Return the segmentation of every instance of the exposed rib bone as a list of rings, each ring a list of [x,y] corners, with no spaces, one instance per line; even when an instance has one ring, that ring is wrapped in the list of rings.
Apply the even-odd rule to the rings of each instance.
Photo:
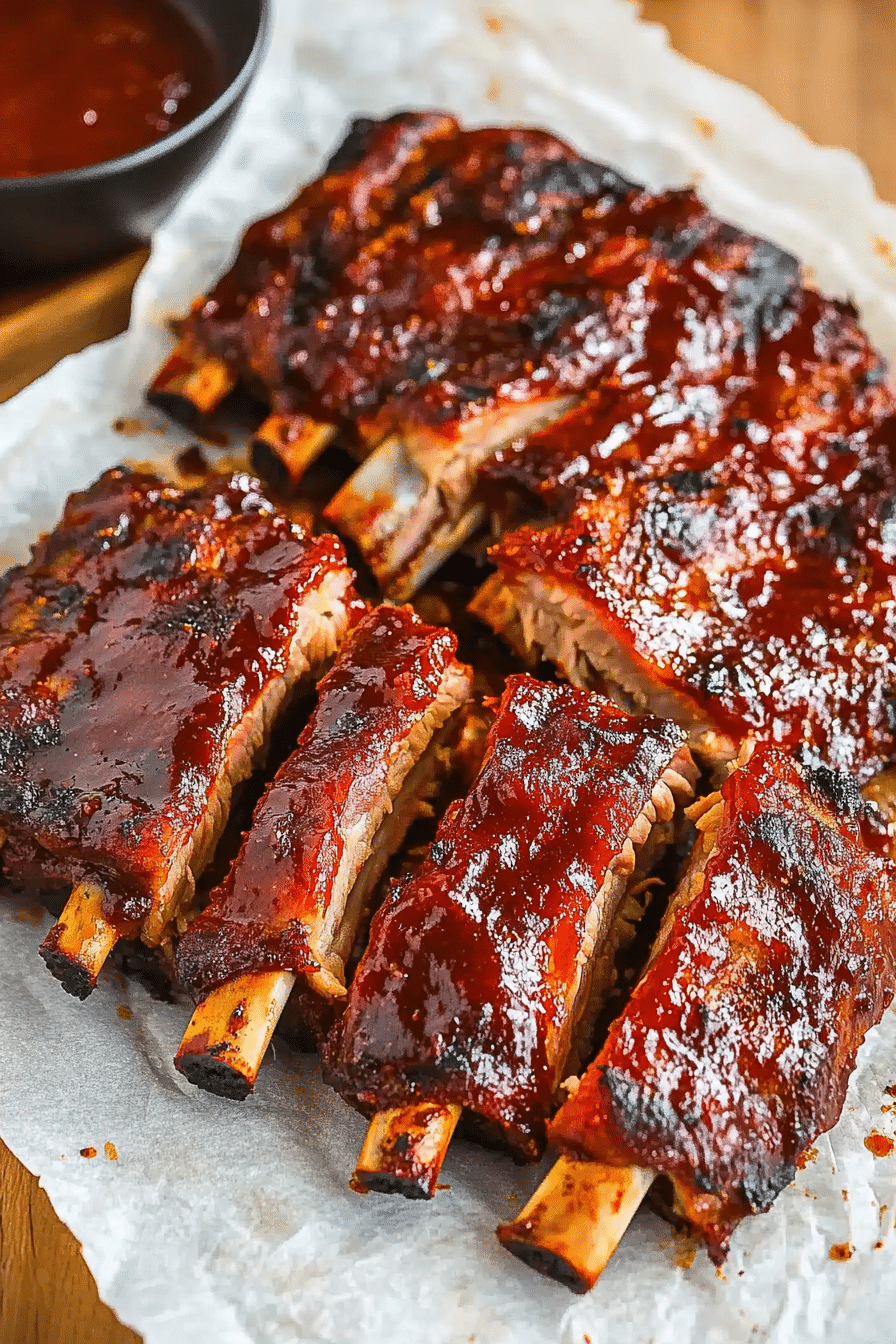
[[[73,890],[60,918],[42,945],[41,953],[53,975],[60,980],[67,992],[82,1000],[87,998],[95,986],[98,974],[119,938],[119,933],[105,918],[102,908],[105,891],[97,882],[84,881]]]
[[[537,1271],[553,1278],[580,1294],[590,1290],[617,1248],[624,1233],[655,1177],[653,1170],[635,1167],[616,1167],[561,1156],[514,1223],[497,1228],[497,1234],[504,1247]]]
[[[453,1132],[461,1114],[462,1106],[453,1104],[439,1106],[424,1102],[380,1112],[371,1121],[355,1172],[355,1183],[366,1191],[397,1194],[413,1199],[432,1198]]]
[[[176,1067],[192,1084],[229,1099],[242,1100],[252,1091],[262,1059],[297,978],[291,972],[274,971],[243,975],[213,991],[195,1010],[175,1060]]]
[[[407,600],[486,518],[485,508],[473,501],[479,468],[507,441],[540,428],[568,411],[576,399],[562,397],[505,410],[469,427],[458,439],[443,442],[434,437],[392,434],[381,442],[326,507],[325,516],[343,533],[355,540],[385,594],[395,602]]]
[[[225,361],[209,355],[196,355],[189,340],[179,342],[147,391],[147,400],[179,422],[191,427],[215,410],[237,383],[236,376]]]
[[[251,448],[252,465],[262,476],[284,490],[291,491],[295,489],[308,469],[333,439],[337,431],[335,425],[318,422],[302,414],[277,412],[270,414],[253,436]]]

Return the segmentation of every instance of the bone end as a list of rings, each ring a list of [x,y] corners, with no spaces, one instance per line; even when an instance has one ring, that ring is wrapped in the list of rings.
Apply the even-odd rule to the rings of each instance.
[[[578,1294],[590,1291],[617,1248],[624,1233],[655,1177],[653,1170],[634,1167],[616,1167],[600,1163],[560,1157],[515,1223],[496,1229],[501,1245],[534,1269],[562,1283]]]
[[[119,933],[106,919],[103,913],[104,888],[97,883],[87,881],[80,884],[74,889],[57,923],[47,934],[40,947],[40,953],[50,971],[68,993],[81,1000],[86,999],[95,987],[99,973],[119,938]]]
[[[188,340],[181,340],[159,372],[146,392],[148,402],[188,428],[194,428],[221,403],[236,384],[236,376],[224,360],[211,356],[198,354]]]
[[[462,1110],[460,1105],[437,1106],[430,1103],[414,1103],[378,1113],[371,1121],[354,1175],[353,1188],[366,1192],[398,1194],[410,1199],[430,1199],[434,1195],[442,1165]]]
[[[242,1100],[252,1092],[266,1051],[295,982],[292,972],[276,971],[246,974],[215,988],[195,1010],[174,1061],[176,1067],[188,1081],[201,1089],[229,1099]]]

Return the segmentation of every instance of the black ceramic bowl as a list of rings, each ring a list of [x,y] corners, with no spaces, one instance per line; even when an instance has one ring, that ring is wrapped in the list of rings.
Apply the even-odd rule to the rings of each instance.
[[[96,262],[146,242],[220,146],[242,102],[265,49],[270,21],[270,0],[174,0],[204,34],[220,56],[225,90],[197,117],[173,133],[134,153],[86,168],[34,177],[0,179],[0,281],[13,282]]]

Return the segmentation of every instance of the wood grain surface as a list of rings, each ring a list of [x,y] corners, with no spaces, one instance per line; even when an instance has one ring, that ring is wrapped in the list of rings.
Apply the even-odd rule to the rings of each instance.
[[[640,7],[644,18],[666,25],[674,45],[688,57],[759,92],[784,116],[798,125],[819,143],[843,146],[858,153],[869,164],[880,197],[896,203],[896,155],[893,150],[893,131],[896,126],[896,0],[642,0]]]
[[[843,145],[860,153],[868,162],[882,197],[896,202],[896,158],[891,145],[896,116],[896,0],[642,0],[644,17],[667,25],[675,46],[690,57],[753,88],[821,143]],[[0,1145],[0,1344],[132,1344],[138,1339],[101,1304],[74,1238],[57,1218],[34,1178]],[[134,258],[118,263],[119,271],[82,279],[87,289],[66,296],[68,318],[62,325],[54,319],[51,294],[37,295],[28,319],[20,319],[21,346],[0,348],[0,399],[34,367],[35,353],[41,372],[64,353],[115,334],[126,325],[131,289],[142,261]],[[71,301],[85,299],[82,320],[72,319]]]
[[[133,286],[149,255],[148,249],[141,250],[85,273],[25,290],[0,292],[0,402],[7,399],[50,368],[63,357],[120,333],[128,324]]]

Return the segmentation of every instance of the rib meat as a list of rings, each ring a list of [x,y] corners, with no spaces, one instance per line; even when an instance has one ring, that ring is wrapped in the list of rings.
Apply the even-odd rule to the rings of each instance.
[[[344,995],[345,966],[371,893],[384,867],[445,770],[453,734],[471,690],[471,671],[456,660],[456,639],[450,631],[424,624],[407,608],[380,607],[363,618],[345,642],[334,665],[320,684],[317,705],[297,744],[257,806],[250,831],[231,870],[179,942],[177,958],[180,980],[197,1001],[218,985],[247,972],[276,969],[306,976],[320,993],[332,998]]]
[[[575,685],[606,685],[621,702],[670,716],[690,730],[695,752],[712,767],[734,757],[740,739],[751,732],[868,779],[894,756],[893,667],[896,632],[892,526],[894,420],[873,433],[829,444],[806,476],[779,471],[773,454],[732,455],[704,472],[690,471],[640,483],[632,478],[584,491],[567,521],[546,529],[524,528],[506,538],[491,553],[500,571],[478,595],[473,609],[531,657],[545,656],[558,663]]]
[[[197,491],[178,490],[149,474],[116,469],[68,501],[60,524],[36,545],[30,563],[7,574],[0,605],[0,827],[7,833],[3,856],[8,876],[49,888],[91,880],[104,888],[103,915],[119,933],[157,944],[192,893],[194,879],[208,861],[227,817],[232,789],[259,761],[272,723],[295,682],[330,659],[356,605],[352,572],[335,537],[313,538],[275,514],[250,476],[212,480]],[[54,950],[58,924],[42,947],[51,968],[66,982],[70,969]],[[67,987],[83,995],[90,990],[73,969]]]
[[[641,908],[625,899],[670,836],[677,803],[689,799],[695,771],[679,730],[654,718],[633,719],[594,695],[517,676],[510,679],[489,735],[485,764],[467,798],[449,808],[421,870],[393,891],[373,921],[368,945],[351,984],[346,1011],[324,1048],[325,1077],[344,1095],[363,1110],[390,1108],[408,1101],[468,1107],[496,1127],[520,1157],[538,1156],[560,1082],[582,1045],[598,999],[609,989],[612,954]]]
[[[402,113],[383,122],[358,122],[327,168],[286,210],[250,229],[232,273],[193,308],[181,345],[150,391],[155,401],[183,403],[182,381],[226,387],[241,379],[274,408],[258,441],[293,480],[340,425],[365,461],[331,503],[327,517],[357,543],[386,594],[407,598],[486,518],[486,498],[503,526],[517,493],[565,509],[573,484],[612,471],[641,476],[705,467],[772,440],[789,476],[809,473],[830,444],[872,431],[895,406],[882,366],[849,306],[824,299],[801,284],[797,261],[778,248],[715,218],[691,191],[646,193],[540,130],[501,127],[467,131],[442,113]]]
[[[892,867],[863,848],[858,831],[859,796],[852,779],[828,770],[803,770],[780,750],[760,745],[714,797],[694,807],[701,835],[645,973],[602,1049],[550,1126],[550,1139],[571,1157],[650,1169],[672,1178],[677,1212],[705,1239],[714,1262],[724,1261],[733,1227],[748,1213],[766,1210],[793,1178],[799,1158],[839,1117],[858,1049],[868,1029],[879,1021],[896,988]]]
[[[507,510],[506,492],[521,492],[528,503],[563,513],[574,500],[576,486],[593,479],[652,478],[729,463],[736,467],[760,460],[782,503],[782,492],[825,479],[828,458],[848,439],[855,445],[862,470],[862,443],[896,407],[880,356],[860,328],[855,310],[801,285],[797,260],[769,243],[715,219],[692,193],[673,192],[633,199],[629,210],[640,237],[613,281],[626,298],[641,339],[622,364],[593,382],[583,402],[557,423],[498,452],[481,472],[498,516]]]

